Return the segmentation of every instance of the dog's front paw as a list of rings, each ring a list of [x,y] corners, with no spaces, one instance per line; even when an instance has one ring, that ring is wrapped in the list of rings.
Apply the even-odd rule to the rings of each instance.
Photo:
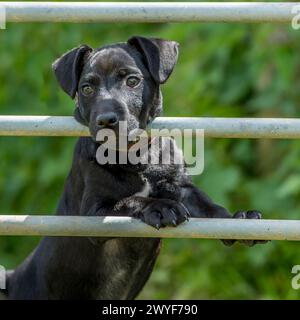
[[[237,219],[261,219],[262,217],[261,213],[257,211],[253,210],[249,211],[239,211],[234,214],[232,218]],[[230,240],[222,240],[225,245],[230,246],[234,244],[237,241],[241,243],[250,247],[254,246],[256,244],[263,244],[268,242],[268,240],[232,240],[228,239]]]
[[[152,201],[145,206],[140,212],[138,216],[143,222],[158,229],[162,227],[171,226],[176,226],[189,219],[190,215],[188,211],[185,206],[181,203],[173,200],[165,199],[157,199]]]

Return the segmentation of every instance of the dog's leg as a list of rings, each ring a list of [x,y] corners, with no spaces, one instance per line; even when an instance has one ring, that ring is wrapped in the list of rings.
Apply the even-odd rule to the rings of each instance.
[[[198,189],[191,183],[182,186],[182,202],[186,207],[190,213],[191,217],[200,218],[223,218],[246,219],[261,219],[261,213],[255,210],[247,211],[240,211],[236,212],[233,216],[224,208],[216,204],[203,192]],[[238,240],[240,242],[248,246],[252,246],[256,244],[269,242],[264,240]],[[236,242],[237,240],[229,240],[221,240],[225,245],[230,246]]]

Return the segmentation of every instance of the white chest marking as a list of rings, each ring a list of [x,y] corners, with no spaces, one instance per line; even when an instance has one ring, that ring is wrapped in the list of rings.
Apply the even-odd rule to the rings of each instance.
[[[145,179],[145,182],[143,187],[142,190],[134,194],[133,196],[143,197],[147,197],[149,196],[151,191],[151,187],[147,179]]]

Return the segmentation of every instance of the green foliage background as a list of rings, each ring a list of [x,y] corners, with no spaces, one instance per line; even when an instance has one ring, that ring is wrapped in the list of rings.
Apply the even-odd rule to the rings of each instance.
[[[180,57],[176,70],[163,89],[165,100],[165,116],[278,117],[298,117],[300,109],[300,92],[299,88],[300,72],[300,31],[295,31],[288,25],[210,24],[54,24],[7,24],[7,30],[0,30],[0,110],[3,115],[72,115],[73,103],[58,87],[52,74],[51,63],[65,51],[83,43],[96,47],[115,42],[123,41],[135,34],[173,39],[180,43]],[[139,298],[168,299],[211,299],[253,299],[298,298],[300,293],[291,288],[291,266],[300,263],[300,244],[289,242],[272,242],[266,245],[249,248],[239,245],[229,248],[214,240],[182,240],[165,240],[156,268]],[[207,139],[205,143],[205,171],[194,181],[216,201],[233,212],[240,209],[260,209],[266,218],[300,219],[300,141]],[[75,138],[21,137],[0,137],[0,161],[1,165],[0,184],[0,214],[45,214],[54,213],[70,165]],[[40,239],[27,237],[0,237],[0,264],[12,269],[24,259]]]

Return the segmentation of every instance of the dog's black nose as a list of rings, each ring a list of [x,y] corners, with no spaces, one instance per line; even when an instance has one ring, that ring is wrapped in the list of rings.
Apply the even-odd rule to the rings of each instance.
[[[118,117],[116,113],[112,112],[108,112],[97,116],[96,121],[98,126],[103,127],[101,128],[108,127],[114,127],[118,122]]]

